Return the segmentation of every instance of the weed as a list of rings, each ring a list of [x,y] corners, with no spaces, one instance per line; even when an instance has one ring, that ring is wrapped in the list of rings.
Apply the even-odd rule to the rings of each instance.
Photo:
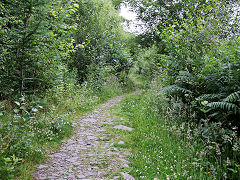
[[[234,135],[231,135],[219,125],[206,122],[209,126],[205,125],[209,132],[204,131],[202,126],[190,121],[183,121],[184,115],[184,109],[177,115],[174,116],[160,91],[157,91],[153,88],[144,92],[140,95],[134,95],[125,99],[121,104],[121,114],[126,117],[129,118],[131,126],[136,129],[131,133],[129,142],[133,152],[131,157],[133,168],[131,174],[141,179],[152,179],[156,178],[161,179],[222,179],[235,178],[239,177],[239,171],[237,162],[238,156],[238,151],[233,152],[234,155],[230,157],[230,154],[226,152],[228,148],[224,143],[220,144],[217,140],[209,137],[210,135],[216,138],[219,136],[224,136],[226,140],[240,142]],[[205,139],[202,136],[203,134],[207,135]]]

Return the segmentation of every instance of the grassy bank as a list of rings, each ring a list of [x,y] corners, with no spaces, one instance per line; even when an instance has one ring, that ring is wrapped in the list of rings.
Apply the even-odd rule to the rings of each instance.
[[[120,115],[129,119],[130,124],[129,125],[135,128],[135,129],[128,139],[132,152],[131,160],[133,169],[132,168],[131,174],[136,177],[136,179],[179,179],[237,179],[239,176],[239,166],[237,163],[239,153],[236,151],[231,154],[226,152],[227,147],[219,147],[224,145],[214,142],[211,138],[205,139],[203,138],[204,132],[202,128],[205,127],[210,133],[214,133],[217,135],[219,129],[212,124],[207,125],[207,121],[204,125],[196,124],[186,119],[185,120],[184,111],[179,111],[177,115],[172,112],[177,110],[175,109],[171,109],[166,99],[161,92],[161,87],[156,85],[158,83],[153,83],[148,90],[143,90],[142,94],[136,94],[128,97],[123,100],[120,106],[121,110]],[[237,142],[237,137],[231,136],[232,140]],[[222,130],[223,135],[227,136],[226,131]]]

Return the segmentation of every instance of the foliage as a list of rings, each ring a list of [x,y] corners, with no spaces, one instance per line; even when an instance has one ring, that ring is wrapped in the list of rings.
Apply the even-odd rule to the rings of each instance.
[[[176,85],[172,85],[165,88],[165,91],[170,95],[178,97],[198,114],[198,119],[202,118],[206,118],[206,115],[209,115],[209,119],[213,121],[219,121],[223,123],[228,127],[235,126],[239,126],[238,120],[239,116],[239,99],[238,95],[239,87],[239,58],[235,55],[236,51],[228,50],[226,48],[223,54],[221,47],[220,49],[214,51],[217,54],[221,52],[221,56],[210,55],[206,55],[202,60],[202,65],[194,65],[194,67],[191,65],[192,72],[189,71],[191,70],[179,71],[179,76],[173,77],[172,82]],[[226,57],[224,53],[228,54],[231,59]],[[236,49],[238,48],[238,45],[235,45]],[[202,69],[196,69],[200,67]],[[227,124],[231,122],[228,126]],[[232,66],[228,65],[232,64]]]
[[[41,112],[44,110],[42,106],[38,105],[37,108],[31,106],[31,103],[27,103],[22,98],[20,102],[15,101],[17,107],[13,110],[14,112],[8,116],[8,121],[2,123],[0,128],[1,136],[1,147],[0,162],[1,166],[0,173],[0,177],[3,179],[7,177],[11,179],[18,169],[18,165],[31,158],[35,158],[35,160],[39,160],[42,156],[45,151],[43,145],[48,141],[55,141],[63,137],[71,132],[72,128],[70,120],[71,114],[67,114],[56,116],[54,112],[49,112],[49,116],[43,116]],[[14,157],[11,164],[10,156]],[[13,160],[16,156],[17,160]],[[10,160],[7,163],[6,160]],[[7,116],[7,114],[4,115]]]
[[[73,130],[72,123],[75,119],[94,108],[95,106],[112,97],[123,93],[123,88],[127,86],[120,84],[115,76],[108,75],[105,80],[101,88],[101,91],[97,90],[92,82],[85,82],[82,86],[77,88],[76,86],[66,88],[57,91],[53,89],[43,98],[38,98],[35,96],[23,98],[15,102],[15,107],[11,112],[7,111],[7,105],[2,105],[0,111],[2,112],[1,116],[2,120],[0,124],[0,170],[0,178],[3,179],[6,177],[10,179],[19,175],[26,175],[26,173],[29,177],[31,172],[21,172],[26,170],[22,169],[21,164],[27,163],[31,161],[37,162],[41,160],[48,149],[48,145],[58,142],[59,144],[61,139],[71,134]],[[13,159],[13,155],[17,160],[17,161]]]
[[[154,125],[157,129],[157,124],[167,129],[166,136],[168,132],[172,136],[167,141],[173,141],[176,146],[180,140],[169,130],[176,126],[176,135],[181,129],[179,136],[184,138],[182,143],[187,147],[183,150],[187,152],[187,148],[193,149],[193,158],[198,158],[195,153],[202,151],[207,155],[200,163],[203,171],[208,169],[213,165],[218,172],[217,179],[226,176],[231,179],[236,179],[239,174],[239,152],[237,147],[239,142],[240,127],[239,120],[239,92],[240,88],[239,59],[239,30],[235,29],[239,24],[239,15],[233,12],[231,6],[239,7],[239,1],[230,2],[217,0],[203,1],[145,1],[131,0],[130,3],[135,7],[138,14],[138,18],[146,22],[149,31],[138,37],[143,39],[141,43],[142,50],[138,50],[140,53],[136,56],[135,69],[143,68],[141,74],[151,80],[154,78],[159,79],[163,88],[155,89],[153,94],[160,94],[156,101],[151,99],[146,102],[152,109],[157,108],[160,117],[155,117],[156,115],[150,109],[136,118],[142,120],[146,124],[145,119],[140,117],[145,114],[150,113],[153,118],[149,118],[149,126]],[[145,153],[151,158],[157,158],[153,161],[162,161],[156,157],[159,153],[150,152],[156,155],[152,155],[143,149],[138,152]],[[188,134],[188,130],[197,136],[193,136],[194,141],[187,141]],[[204,179],[211,178],[204,174],[196,175],[196,178],[202,177]],[[182,123],[187,124],[186,132],[180,128]],[[156,81],[149,82],[147,87],[156,86]],[[223,161],[235,162],[230,166],[224,165]],[[136,144],[136,149],[149,148]],[[166,117],[167,123],[158,122]],[[187,158],[189,162],[193,162],[191,158]],[[152,134],[147,129],[146,134]],[[155,135],[160,132],[160,130],[156,130]],[[163,113],[168,115],[162,118]],[[142,162],[137,156],[136,160]],[[168,178],[174,178],[174,174]],[[216,149],[212,148],[214,143]],[[199,146],[194,144],[197,141]],[[146,132],[141,129],[140,132]],[[235,19],[231,18],[236,15]],[[166,102],[162,100],[166,98]],[[191,142],[193,145],[189,146]]]
[[[168,101],[159,89],[161,89],[161,81],[156,80],[151,84],[151,88],[140,94],[125,98],[121,105],[121,114],[129,119],[130,126],[134,127],[134,131],[130,135],[129,143],[132,149],[131,162],[133,167],[131,174],[138,179],[192,179],[237,179],[239,176],[239,138],[236,129],[229,130],[224,128],[218,123],[213,123],[204,120],[200,126],[192,122],[186,122],[188,112],[184,108],[184,104],[178,104],[172,100],[173,106],[169,107]],[[228,147],[231,146],[232,150],[230,152]]]
[[[115,10],[110,0],[99,1],[95,0],[88,1],[84,0],[80,0],[78,4],[78,10],[75,14],[76,18],[77,27],[76,31],[74,35],[74,47],[75,51],[71,55],[71,63],[69,63],[70,68],[76,68],[79,82],[81,83],[86,80],[88,75],[94,72],[98,71],[98,68],[103,68],[107,66],[111,68],[113,73],[120,75],[122,71],[128,72],[130,65],[129,53],[126,47],[125,38],[126,34],[123,30],[120,24],[122,20],[118,15],[118,11]]]
[[[66,20],[62,17],[68,15],[68,12],[62,13],[63,10],[59,10],[58,12],[54,11],[55,8],[61,6],[63,2],[55,1],[56,2],[42,0],[34,1],[18,1],[12,0],[7,2],[1,2],[1,34],[3,35],[0,40],[1,46],[0,53],[1,51],[1,80],[1,100],[14,98],[18,95],[22,96],[25,94],[34,94],[43,92],[47,89],[55,84],[58,79],[58,69],[64,67],[60,57],[62,54],[60,45],[69,41],[63,38],[65,32],[64,24],[59,25],[59,22]],[[59,12],[59,16],[55,15]]]
[[[41,0],[32,2],[32,1],[25,2],[12,0],[7,2],[1,2],[1,22],[0,31],[2,35],[0,40],[1,46],[0,51],[2,55],[0,60],[1,64],[1,90],[1,100],[14,98],[26,94],[36,94],[45,93],[48,89],[67,81],[66,77],[71,77],[81,83],[87,80],[87,76],[93,73],[99,67],[112,66],[112,73],[120,74],[123,71],[128,72],[130,64],[128,51],[125,44],[126,34],[122,29],[120,24],[122,20],[118,15],[118,11],[114,9],[112,2],[108,0],[102,1],[87,1],[81,0],[63,1],[49,1]]]
[[[72,128],[71,124],[73,119],[92,109],[98,104],[109,98],[131,90],[133,86],[127,75],[131,64],[131,60],[127,44],[129,35],[123,31],[121,24],[122,20],[118,15],[119,1],[106,0],[102,1],[93,0],[89,1],[83,0],[35,0],[11,0],[0,2],[0,84],[0,179],[10,179],[18,175],[25,175],[27,170],[22,168],[22,164],[27,164],[31,161],[35,162],[39,160],[46,151],[48,144],[56,143],[65,136],[71,134]]]
[[[165,87],[164,90],[167,96],[173,99],[178,103],[184,103],[188,111],[189,117],[193,117],[197,123],[203,118],[208,119],[213,122],[221,122],[227,128],[231,128],[231,126],[235,126],[239,127],[239,98],[235,95],[239,90],[240,79],[239,68],[239,39],[238,34],[235,35],[231,33],[225,37],[221,29],[228,28],[233,25],[219,19],[226,13],[230,16],[232,14],[228,11],[229,6],[224,10],[220,8],[222,1],[216,1],[202,2],[202,5],[194,1],[189,1],[189,6],[182,4],[182,1],[177,3],[161,1],[157,2],[142,1],[144,2],[133,1],[140,12],[139,18],[148,18],[149,14],[145,14],[147,7],[155,9],[164,8],[169,9],[165,15],[158,11],[151,11],[157,15],[152,17],[157,23],[159,18],[170,18],[171,23],[162,22],[161,27],[155,26],[154,35],[159,38],[151,48],[146,48],[139,55],[135,64],[144,69],[140,71],[147,71],[150,73],[142,75],[151,77],[153,74],[163,78],[162,83]],[[184,14],[174,14],[174,10],[178,5]],[[225,99],[232,94],[236,98],[234,102],[229,102]],[[194,5],[200,8],[195,10],[190,8]],[[153,52],[148,49],[158,49]],[[145,7],[142,12],[139,9]],[[141,63],[145,59],[145,64]],[[238,23],[237,18],[234,22]],[[201,8],[201,13],[198,12]],[[214,20],[212,16],[216,17]]]
[[[154,75],[154,72],[156,72],[161,64],[161,57],[159,57],[158,50],[156,46],[153,46],[144,50],[141,50],[137,55],[139,58],[134,63],[136,64],[134,65],[135,73],[136,73],[144,75],[146,77],[150,77]]]
[[[183,1],[165,0],[152,1],[144,0],[127,0],[127,2],[131,4],[132,8],[137,14],[139,19],[144,22],[147,27],[147,31],[146,36],[149,34],[155,36],[155,30],[162,32],[164,32],[165,26],[170,26],[175,25],[175,29],[182,29],[181,25],[182,23],[181,16],[185,19],[191,18],[196,26],[199,17],[203,18],[208,17],[211,19],[211,25],[219,25],[216,30],[219,30],[223,36],[227,36],[233,32],[239,32],[239,22],[238,24],[239,17],[235,12],[234,14],[234,9],[239,6],[239,2],[235,0],[208,0],[210,1],[205,0],[201,1],[195,0],[181,0]],[[225,24],[229,22],[230,20],[233,26],[222,26],[219,24]],[[160,39],[156,37],[153,37],[154,40],[159,41]],[[176,20],[179,23],[175,24]]]

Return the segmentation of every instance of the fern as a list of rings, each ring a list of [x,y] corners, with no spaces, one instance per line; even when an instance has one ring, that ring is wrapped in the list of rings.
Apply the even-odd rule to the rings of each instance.
[[[235,104],[228,102],[211,102],[213,103],[209,103],[207,106],[213,109],[220,109],[228,111],[230,111],[234,112],[235,115],[240,114],[240,108]]]
[[[204,94],[200,96],[197,98],[195,99],[202,100],[217,100],[215,99],[219,100],[223,98],[224,96],[224,94],[223,93],[219,93],[217,94]]]
[[[233,93],[232,93],[223,100],[225,102],[236,102],[240,100],[240,91],[238,91]]]
[[[171,95],[175,93],[186,94],[192,94],[192,91],[189,90],[175,85],[171,85],[166,87],[163,89],[164,92]]]
[[[186,71],[180,71],[178,76],[177,77],[178,82],[179,81],[186,82],[188,83],[193,81],[193,75],[190,73]]]

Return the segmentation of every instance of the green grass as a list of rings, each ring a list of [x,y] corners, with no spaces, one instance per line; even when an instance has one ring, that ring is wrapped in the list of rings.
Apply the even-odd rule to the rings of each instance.
[[[122,110],[118,113],[119,115],[129,119],[129,125],[136,129],[128,137],[127,143],[131,149],[132,153],[131,160],[133,168],[130,173],[137,178],[135,179],[155,179],[153,178],[162,179],[225,179],[228,171],[227,167],[223,167],[223,162],[221,162],[220,156],[209,156],[211,155],[210,151],[216,151],[216,144],[212,144],[211,147],[204,144],[199,137],[199,131],[190,123],[184,123],[180,124],[171,117],[167,116],[167,113],[162,111],[162,106],[166,106],[162,100],[156,98],[160,93],[148,91],[141,94],[137,94],[126,97],[121,103],[119,108]]]

